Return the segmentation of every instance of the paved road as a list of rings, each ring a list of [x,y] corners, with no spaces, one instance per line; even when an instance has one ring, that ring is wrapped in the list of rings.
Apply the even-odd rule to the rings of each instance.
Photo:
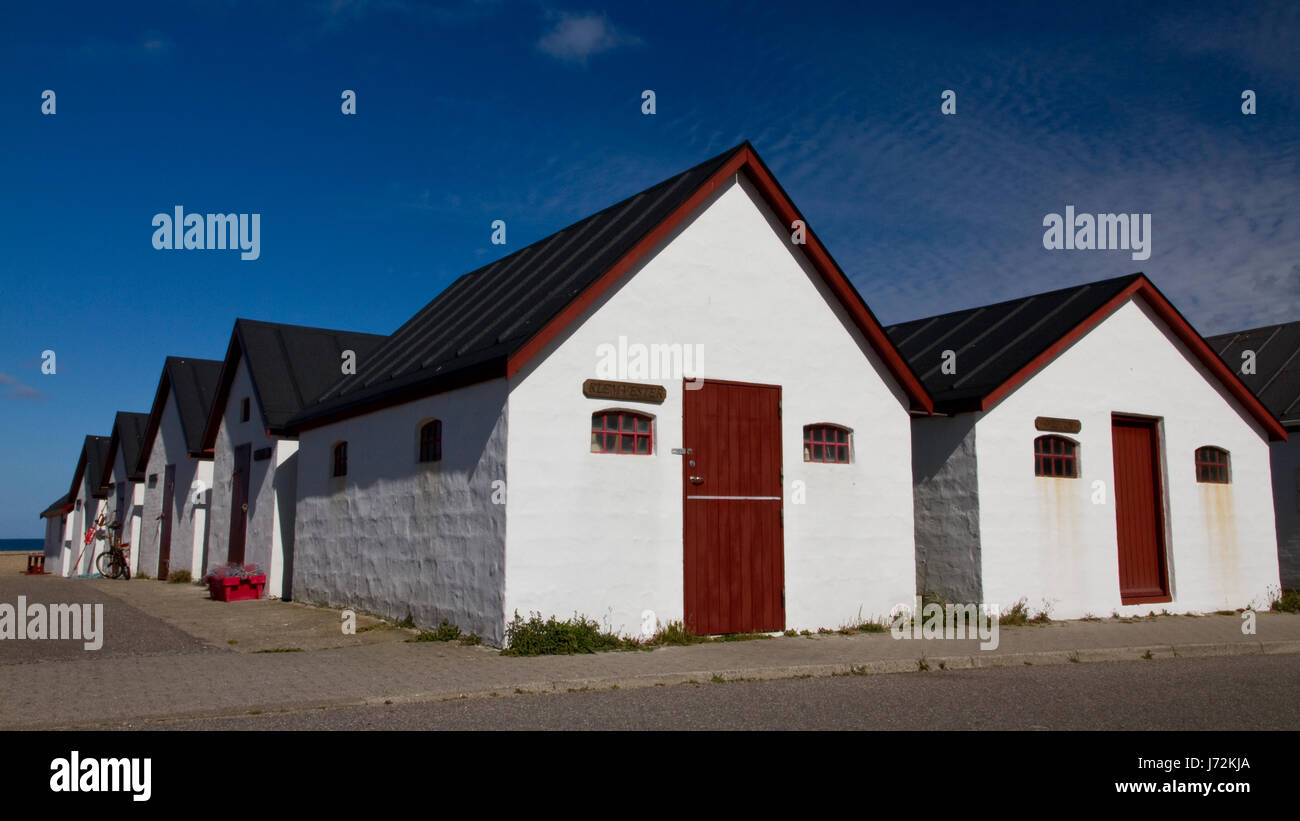
[[[0,666],[61,661],[80,662],[156,656],[218,653],[226,651],[211,646],[157,618],[128,605],[113,595],[109,595],[83,580],[45,577],[33,579],[23,576],[0,576],[0,601],[17,608],[20,596],[25,597],[27,605],[91,605],[92,620],[103,641],[102,648],[93,652],[86,652],[84,641],[64,640],[7,640],[0,644]],[[102,621],[94,616],[96,604],[102,606]],[[122,581],[112,583],[123,586],[130,583]]]
[[[125,724],[122,729],[393,729],[397,730],[554,729],[780,729],[1153,730],[1233,730],[1300,729],[1300,655],[1117,662],[866,676],[668,686],[633,690],[532,695],[367,707],[349,707],[226,718]]]

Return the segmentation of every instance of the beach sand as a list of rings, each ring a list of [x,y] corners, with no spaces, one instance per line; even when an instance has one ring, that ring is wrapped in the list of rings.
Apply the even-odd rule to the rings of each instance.
[[[27,562],[27,556],[32,554],[25,551],[14,552],[6,551],[0,553],[0,576],[8,576],[21,574],[26,570]]]

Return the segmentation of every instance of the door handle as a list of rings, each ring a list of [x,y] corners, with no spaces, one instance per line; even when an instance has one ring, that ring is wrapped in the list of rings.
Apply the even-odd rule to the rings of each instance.
[[[700,476],[689,476],[689,480],[691,484],[698,485],[702,484],[704,481],[704,477]]]

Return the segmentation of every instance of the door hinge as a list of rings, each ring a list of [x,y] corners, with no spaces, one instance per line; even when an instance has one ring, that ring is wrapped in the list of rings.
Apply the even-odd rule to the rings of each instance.
[[[782,419],[783,409],[783,402],[778,400],[778,419]]]

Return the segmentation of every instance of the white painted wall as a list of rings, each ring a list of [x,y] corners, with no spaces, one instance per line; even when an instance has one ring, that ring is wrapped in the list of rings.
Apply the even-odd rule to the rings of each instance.
[[[1269,588],[1279,585],[1268,445],[1265,433],[1139,299],[1124,305],[992,409],[977,424],[978,479],[984,600],[1005,607],[1024,597],[1033,608],[1047,601],[1055,618],[1144,613],[1151,611],[1190,612],[1266,604]],[[1160,417],[1172,603],[1125,606],[1120,604],[1111,440],[1111,413]],[[1034,418],[1040,415],[1082,420],[1080,479],[1036,478],[1033,467]],[[1204,444],[1221,446],[1231,453],[1232,483],[1228,486],[1196,483],[1193,451]],[[1105,485],[1105,505],[1091,503],[1092,482],[1100,480]]]
[[[120,443],[114,454],[114,462],[111,480],[114,486],[109,489],[107,502],[108,520],[111,524],[115,516],[122,525],[120,538],[127,546],[129,566],[133,576],[138,574],[140,541],[142,520],[143,484],[130,481],[122,449]],[[118,511],[117,488],[118,484],[125,484],[127,488],[124,500],[124,509]]]
[[[47,520],[47,530],[45,546],[45,571],[50,574],[64,576],[69,575],[70,552],[75,524],[76,513],[74,508],[65,514]],[[49,524],[53,523],[52,531]]]
[[[64,534],[66,527],[63,515],[57,515],[44,518],[45,530],[43,548],[47,573],[59,573],[58,564],[61,560],[61,554]]]
[[[267,574],[266,597],[278,597],[284,594],[286,551],[292,549],[293,531],[292,513],[296,491],[292,482],[297,442],[267,435],[245,361],[241,358],[235,373],[214,446],[208,556],[205,572],[228,561],[234,450],[240,445],[249,443],[253,452],[266,447],[273,448],[269,459],[250,458],[249,493],[244,563],[256,565]],[[246,422],[240,422],[241,399],[250,397],[250,419]]]
[[[555,343],[510,385],[505,617],[536,611],[566,619],[577,612],[628,635],[640,632],[643,610],[653,610],[661,623],[683,619],[683,543],[681,459],[669,451],[682,445],[682,385],[677,379],[646,380],[667,386],[668,398],[662,405],[606,402],[583,397],[582,380],[596,376],[598,346],[626,335],[629,343],[703,344],[705,377],[782,386],[787,628],[814,629],[887,614],[894,605],[913,601],[915,586],[909,420],[904,395],[816,274],[789,243],[789,230],[775,219],[749,183],[732,181],[594,310],[568,337]],[[620,405],[655,416],[654,456],[590,454],[591,413]],[[801,455],[804,424],[834,422],[853,429],[856,454],[852,465],[807,464]],[[791,503],[796,481],[805,483],[806,504]]]
[[[93,540],[89,546],[84,541],[86,532],[94,523],[107,504],[107,500],[95,499],[91,494],[91,488],[97,485],[100,477],[91,478],[85,475],[88,471],[83,471],[83,476],[78,488],[76,499],[81,503],[78,509],[74,501],[74,530],[69,540],[70,544],[64,555],[64,576],[75,576],[93,573],[95,556],[100,552],[100,542]]]
[[[411,616],[420,627],[435,627],[444,619],[499,646],[503,633],[503,574],[506,514],[504,505],[493,503],[493,481],[505,479],[506,415],[506,380],[495,380],[353,418],[302,433],[297,458],[298,497],[292,586],[296,599],[359,609],[398,619]],[[423,464],[418,461],[419,426],[433,418],[443,420],[443,461]],[[348,476],[332,477],[332,449],[338,441],[348,441]]]
[[[1271,446],[1271,461],[1278,548],[1283,588],[1300,590],[1300,429],[1292,429],[1287,432],[1290,438],[1285,442],[1274,442]]]
[[[150,453],[144,482],[136,484],[142,495],[142,519],[139,567],[152,578],[157,576],[160,555],[163,500],[166,465],[175,464],[175,493],[172,504],[172,529],[169,567],[171,571],[188,571],[197,579],[203,575],[203,558],[208,535],[207,515],[212,483],[212,461],[194,459],[189,456],[174,395],[169,391]],[[148,486],[150,476],[156,477],[153,488]]]

